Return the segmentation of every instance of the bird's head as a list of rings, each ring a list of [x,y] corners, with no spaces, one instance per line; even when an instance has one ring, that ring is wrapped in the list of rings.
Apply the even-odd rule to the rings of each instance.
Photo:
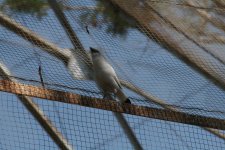
[[[90,47],[90,50],[92,58],[98,56],[100,56],[101,55],[99,51],[100,50],[98,50],[94,48]]]

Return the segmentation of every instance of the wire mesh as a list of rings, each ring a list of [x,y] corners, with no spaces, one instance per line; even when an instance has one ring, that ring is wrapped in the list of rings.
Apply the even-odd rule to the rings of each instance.
[[[93,80],[86,79],[88,75],[78,63],[89,65],[91,60],[78,53],[84,50],[88,55],[90,46],[99,49],[115,70],[120,79],[133,85],[144,91],[142,95],[124,84],[124,91],[136,107],[145,106],[149,108],[166,109],[182,112],[191,115],[214,118],[224,120],[225,116],[224,106],[225,88],[224,44],[225,14],[225,3],[221,0],[209,1],[179,0],[158,1],[146,0],[112,0],[108,1],[100,0],[88,0],[76,1],[72,0],[62,1],[57,1],[78,39],[84,49],[76,50],[65,28],[61,24],[51,6],[44,0],[33,1],[1,0],[0,25],[0,79],[31,85],[41,88],[73,93],[94,98],[102,98],[102,92],[98,89]],[[119,149],[134,149],[131,142],[113,114],[113,110],[109,111],[32,97],[32,100],[43,114],[74,149],[82,150],[87,149]],[[224,131],[218,130],[212,133],[199,126],[156,119],[127,114],[122,114],[135,134],[143,149],[207,149],[212,150],[225,148],[225,138]],[[0,92],[0,134],[0,149],[59,149],[55,142],[27,108],[21,102],[21,97],[5,92]],[[35,9],[27,9],[31,3]],[[158,103],[154,98],[164,101]],[[146,93],[154,97],[148,98]]]

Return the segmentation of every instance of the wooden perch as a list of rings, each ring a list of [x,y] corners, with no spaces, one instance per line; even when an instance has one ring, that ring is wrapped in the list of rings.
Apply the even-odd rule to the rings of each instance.
[[[79,58],[77,58],[77,60],[79,59],[85,60],[80,63],[77,61],[77,66],[79,63],[80,69],[84,64],[84,63],[86,64],[86,68],[83,68],[83,71],[87,69],[89,69],[89,75],[87,76],[91,77],[90,72],[92,73],[91,68],[92,70],[92,63],[85,50],[82,44],[78,38],[72,27],[69,23],[66,17],[58,4],[56,0],[48,0],[49,4],[50,5],[59,21],[67,34],[70,40],[74,47],[74,56]],[[117,120],[120,125],[124,131],[124,132],[130,141],[133,146],[136,150],[143,150],[142,146],[138,140],[138,139],[127,121],[126,120],[124,116],[122,114],[114,112],[115,113],[113,113]],[[68,69],[70,70],[71,69],[68,65]],[[75,73],[74,76],[76,77]]]
[[[163,35],[158,31],[151,27],[145,26],[141,26],[143,27],[139,30],[144,30],[146,35],[150,38],[151,38],[160,44],[162,44],[165,48],[170,50],[179,56],[180,59],[189,64],[194,68],[207,77],[211,80],[218,83],[217,85],[223,86],[223,84],[219,82],[216,77],[209,75],[204,69],[203,71],[200,65],[200,70],[198,70],[199,65],[198,67],[192,60],[187,58],[187,56],[184,56],[178,52],[177,53],[174,51],[179,51],[179,49],[182,49],[175,41],[171,40],[170,36],[167,36]],[[22,34],[24,31],[31,31],[29,30],[23,30],[26,29],[26,28],[15,22],[15,21],[4,15],[0,15],[0,23],[3,24],[6,28],[23,37],[26,39]],[[134,89],[134,86],[129,83],[130,84],[125,83],[121,83],[129,89],[141,95],[150,101],[152,101],[157,104],[162,104],[160,105],[164,107],[170,110],[174,110],[172,109],[174,108],[170,109],[166,103],[161,100],[160,101],[149,93],[146,94],[146,93],[136,87]],[[53,51],[49,51],[48,49],[42,49],[56,57],[60,60],[66,65],[69,61],[70,57],[66,57],[69,56],[64,57],[67,52],[65,53],[62,51],[58,51],[58,49],[50,49]],[[214,129],[204,128],[206,130],[210,132],[223,139],[225,139],[225,136],[218,131]],[[31,36],[32,32],[25,32],[29,37],[30,38],[34,38],[34,39],[28,39],[30,42],[35,41],[35,36]],[[45,43],[42,42],[46,42],[44,39],[39,41],[35,43],[37,43],[37,47]],[[6,20],[9,24],[9,26],[5,25],[4,25]],[[148,17],[150,14],[140,17]],[[125,3],[130,2],[125,0],[124,0]],[[17,27],[18,25],[22,27],[21,28]],[[125,8],[128,9],[130,8]],[[17,30],[19,31],[14,31]]]
[[[107,100],[89,97],[71,93],[61,91],[46,89],[34,86],[22,84],[14,82],[7,80],[0,80],[0,91],[7,92],[24,96],[28,96],[55,101],[66,103],[79,105],[87,107],[95,108],[105,110],[121,113],[124,113],[134,115],[151,118],[174,122],[181,123],[203,127],[213,128],[216,129],[225,130],[225,120],[209,117],[189,114],[180,112],[173,111],[165,109],[161,109],[141,106],[132,105],[128,104],[121,105],[121,104],[115,101],[111,100]]]

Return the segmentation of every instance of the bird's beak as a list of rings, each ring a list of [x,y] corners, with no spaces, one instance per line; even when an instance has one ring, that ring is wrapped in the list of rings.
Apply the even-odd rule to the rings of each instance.
[[[96,49],[91,47],[90,48],[91,53],[98,53],[100,52]]]

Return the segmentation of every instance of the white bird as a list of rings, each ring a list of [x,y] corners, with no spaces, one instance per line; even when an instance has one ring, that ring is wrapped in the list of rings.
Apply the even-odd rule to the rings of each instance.
[[[111,94],[113,94],[119,99],[121,103],[131,103],[127,96],[123,93],[121,84],[113,68],[106,60],[100,52],[96,49],[90,47],[92,60],[93,64],[94,76],[95,81],[98,87],[103,93],[104,94],[103,98],[110,98],[111,96]]]

